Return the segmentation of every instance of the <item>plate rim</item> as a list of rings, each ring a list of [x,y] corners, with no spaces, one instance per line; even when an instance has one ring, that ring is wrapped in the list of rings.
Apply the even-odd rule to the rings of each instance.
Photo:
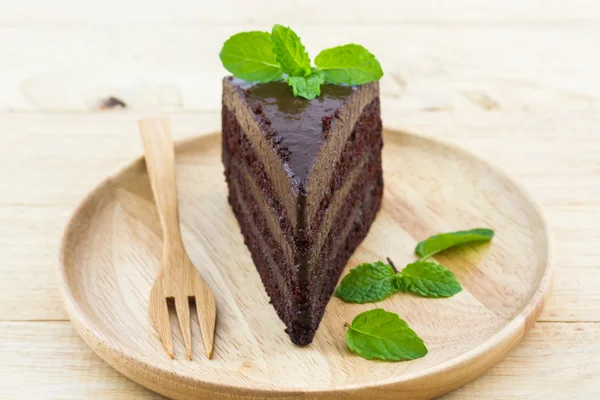
[[[166,379],[175,386],[191,387],[207,392],[224,391],[231,395],[239,394],[243,391],[246,396],[277,395],[284,396],[297,395],[328,396],[341,393],[356,393],[372,389],[388,389],[398,385],[418,384],[424,379],[452,374],[456,374],[447,387],[430,388],[427,392],[436,396],[453,390],[480,376],[502,359],[517,346],[537,321],[551,290],[555,271],[554,260],[554,238],[548,222],[538,203],[524,186],[502,167],[482,157],[451,142],[407,130],[383,126],[383,133],[401,135],[436,144],[486,165],[499,176],[513,184],[529,204],[543,227],[545,243],[547,247],[544,272],[534,293],[518,314],[499,330],[482,343],[455,357],[425,369],[400,376],[394,376],[374,382],[364,383],[355,383],[329,388],[282,388],[274,387],[269,389],[203,381],[200,376],[194,377],[170,372],[154,365],[135,352],[115,345],[112,340],[99,329],[81,308],[76,300],[68,283],[67,268],[65,257],[68,251],[70,235],[75,223],[88,205],[100,192],[116,178],[143,161],[142,155],[121,165],[117,170],[103,179],[86,194],[69,216],[61,238],[57,269],[58,286],[61,300],[70,320],[76,331],[93,351],[112,367],[133,381],[151,390],[160,392],[160,387],[151,387],[139,379],[129,368],[138,371],[149,371],[151,376]],[[174,142],[176,151],[192,142],[221,135],[221,131],[217,130],[188,137]],[[487,353],[494,355],[491,360],[487,360],[485,367],[472,374],[456,372],[463,370],[467,371],[469,364],[482,358]],[[507,339],[509,343],[503,348],[506,350],[497,355],[491,352]],[[124,360],[129,364],[128,368],[120,367]]]

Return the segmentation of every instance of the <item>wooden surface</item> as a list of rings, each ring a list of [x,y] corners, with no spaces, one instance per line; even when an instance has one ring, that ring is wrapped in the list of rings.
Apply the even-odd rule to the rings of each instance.
[[[221,69],[216,54],[225,36],[243,29],[266,29],[273,23],[292,24],[304,39],[313,57],[321,48],[353,40],[365,45],[380,58],[386,74],[382,81],[384,123],[453,142],[504,167],[537,198],[554,231],[556,275],[553,291],[539,321],[524,342],[485,375],[445,397],[452,399],[472,398],[581,399],[598,398],[600,366],[600,246],[600,99],[599,52],[595,50],[600,40],[600,3],[594,0],[557,1],[517,0],[494,1],[460,0],[451,2],[377,1],[348,1],[349,7],[335,7],[333,1],[307,0],[288,13],[286,3],[273,1],[259,13],[250,2],[227,0],[200,7],[197,1],[145,2],[141,8],[132,0],[94,2],[29,0],[0,3],[0,54],[0,222],[0,398],[49,399],[135,399],[160,398],[116,372],[93,353],[75,333],[59,301],[55,270],[60,237],[71,211],[98,182],[141,153],[141,143],[135,132],[137,118],[150,107],[169,111],[177,138],[219,129],[220,85]],[[98,110],[110,95],[126,102],[125,111],[115,101],[113,108]]]
[[[335,298],[330,301],[312,345],[300,348],[291,343],[265,292],[228,203],[221,161],[221,137],[217,133],[182,143],[176,151],[177,179],[183,238],[191,259],[213,290],[219,308],[215,357],[208,361],[195,346],[194,362],[187,361],[188,337],[178,329],[177,318],[166,319],[165,331],[173,334],[176,361],[167,357],[148,315],[148,293],[156,291],[155,281],[161,256],[161,224],[165,223],[164,212],[157,214],[151,188],[158,190],[153,162],[148,173],[141,159],[104,182],[86,198],[69,222],[62,246],[59,282],[67,311],[76,330],[101,357],[133,380],[175,399],[229,399],[235,394],[256,400],[265,396],[275,399],[326,398],[347,399],[428,399],[447,392],[479,376],[515,347],[536,321],[550,287],[552,272],[551,249],[546,224],[538,209],[521,187],[492,167],[460,149],[398,131],[385,131],[383,161],[385,188],[381,210],[368,235],[351,258],[343,275],[353,266],[390,256],[400,267],[415,260],[414,249],[418,241],[439,232],[487,225],[497,231],[492,243],[464,247],[435,257],[454,272],[465,290],[449,299],[434,300],[415,296],[393,296],[377,304],[352,305]],[[354,355],[346,347],[344,325],[361,312],[378,307],[400,314],[423,339],[429,351],[425,358],[403,363],[372,362]],[[200,333],[193,329],[193,342],[200,342]],[[167,203],[159,196],[159,211]],[[156,306],[151,294],[150,309]],[[180,306],[174,293],[176,308]]]

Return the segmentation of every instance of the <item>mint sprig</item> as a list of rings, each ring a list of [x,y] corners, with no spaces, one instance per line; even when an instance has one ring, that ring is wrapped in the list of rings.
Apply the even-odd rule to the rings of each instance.
[[[439,234],[431,237],[417,244],[415,251],[415,253],[423,259],[428,258],[442,251],[455,246],[472,242],[483,241],[488,241],[492,239],[494,235],[494,231],[486,228],[477,228],[475,229]]]
[[[320,86],[325,83],[351,85],[360,85],[379,80],[384,75],[380,65],[375,57],[362,46],[355,43],[324,50],[315,59],[316,68],[311,65],[310,58],[299,37],[291,28],[276,24],[270,33],[257,31],[238,33],[227,40],[219,54],[225,68],[238,78],[254,82],[269,82],[284,79],[290,85],[295,96],[310,100],[320,95]]]
[[[462,287],[453,273],[444,266],[436,262],[425,260],[428,258],[451,247],[466,243],[491,240],[494,235],[493,230],[485,228],[477,228],[472,230],[447,233],[435,235],[417,245],[415,252],[422,257],[418,261],[408,264],[402,271],[397,271],[392,261],[388,258],[388,265],[380,261],[372,263],[361,264],[344,277],[334,295],[344,301],[356,303],[364,303],[380,301],[398,292],[409,292],[426,297],[450,297],[462,291]]]
[[[418,261],[410,264],[400,271],[396,271],[393,265],[378,262],[362,264],[352,270],[342,280],[335,293],[336,296],[346,302],[357,303],[367,303],[380,301],[399,292],[408,292],[425,297],[449,297],[460,292],[463,289],[453,273],[441,264],[428,261]]]
[[[428,351],[423,341],[397,314],[380,309],[374,309],[362,313],[355,317],[351,324],[344,324],[348,328],[346,339],[348,347],[362,357],[370,360],[375,359],[394,361],[411,360],[425,356]]]

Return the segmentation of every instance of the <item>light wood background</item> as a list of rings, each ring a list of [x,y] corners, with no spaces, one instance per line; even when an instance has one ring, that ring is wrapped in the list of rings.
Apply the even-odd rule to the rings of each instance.
[[[555,288],[538,324],[521,345],[486,375],[449,395],[447,399],[547,399],[600,398],[600,56],[600,2],[593,0],[414,1],[304,0],[296,4],[280,1],[161,1],[105,0],[100,2],[27,0],[0,1],[0,246],[0,399],[136,399],[161,398],[121,376],[87,348],[67,321],[58,296],[55,268],[60,236],[71,210],[100,180],[142,152],[135,119],[154,110],[168,110],[178,139],[219,129],[220,79],[224,73],[217,56],[224,39],[240,30],[267,29],[274,23],[290,24],[300,34],[313,57],[323,48],[352,41],[361,43],[378,56],[386,74],[381,82],[384,124],[440,138],[468,149],[502,166],[526,186],[541,205],[554,231],[556,268]],[[127,109],[101,109],[100,105],[111,95],[126,103]]]

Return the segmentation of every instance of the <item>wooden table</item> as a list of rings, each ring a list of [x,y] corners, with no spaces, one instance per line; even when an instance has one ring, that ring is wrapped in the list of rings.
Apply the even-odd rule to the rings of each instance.
[[[203,7],[195,0],[135,4],[134,0],[108,0],[90,3],[72,0],[0,2],[0,255],[0,399],[128,399],[161,398],[120,375],[95,355],[75,333],[62,308],[56,286],[55,267],[59,240],[68,216],[83,196],[108,174],[142,152],[135,126],[136,118],[162,109],[170,114],[178,138],[219,129],[220,80],[224,73],[217,55],[225,38],[241,30],[269,29],[273,22],[293,25],[313,56],[322,48],[353,41],[362,43],[379,57],[386,74],[381,82],[384,124],[454,142],[504,167],[528,188],[541,205],[555,233],[556,286],[538,324],[519,347],[482,377],[445,397],[452,398],[600,399],[600,50],[600,3],[594,0],[548,1],[526,0],[429,2],[345,0],[344,4],[319,0],[304,0],[292,6],[282,1],[249,2],[222,0]]]

